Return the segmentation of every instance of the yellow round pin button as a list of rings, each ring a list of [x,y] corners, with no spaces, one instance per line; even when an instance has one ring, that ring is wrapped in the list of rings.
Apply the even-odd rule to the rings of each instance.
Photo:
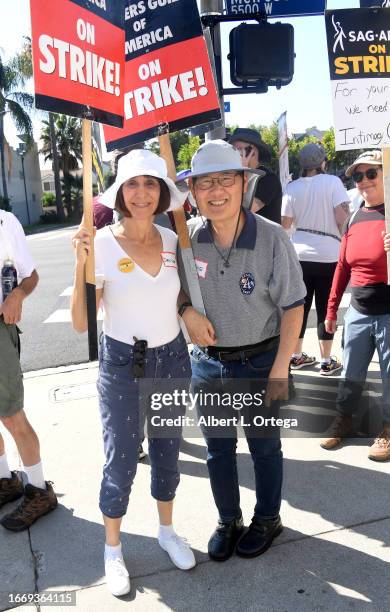
[[[125,273],[129,273],[133,271],[135,266],[134,262],[129,258],[123,258],[118,261],[118,268],[120,272]]]

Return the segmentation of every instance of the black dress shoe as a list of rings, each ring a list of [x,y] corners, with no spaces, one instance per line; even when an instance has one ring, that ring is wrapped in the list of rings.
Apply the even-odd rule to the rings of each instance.
[[[240,539],[236,547],[236,552],[238,556],[249,558],[255,557],[262,554],[271,546],[273,540],[282,532],[283,526],[279,515],[276,519],[259,519],[253,517],[251,524],[247,530]]]
[[[209,541],[208,546],[208,553],[210,558],[217,561],[225,561],[232,555],[235,549],[237,542],[242,535],[244,530],[243,520],[241,516],[240,518],[227,523],[219,521],[216,529]]]

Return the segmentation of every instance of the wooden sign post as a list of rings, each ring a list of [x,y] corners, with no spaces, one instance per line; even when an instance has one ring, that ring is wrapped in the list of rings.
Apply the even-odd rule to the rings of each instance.
[[[384,187],[385,221],[386,233],[390,233],[390,147],[382,147],[382,153],[383,173]],[[387,284],[390,285],[390,251],[387,254],[387,266],[388,280]]]
[[[190,294],[190,298],[193,306],[198,312],[205,315],[205,309],[199,283],[197,271],[192,249],[183,206],[181,208],[173,212],[174,221],[181,251],[181,255],[186,276]],[[167,164],[168,175],[172,180],[176,180],[176,169],[171,145],[169,135],[168,126],[163,126],[163,129],[159,131],[159,136],[160,154]]]
[[[86,265],[86,297],[87,301],[88,333],[89,361],[95,361],[98,357],[97,326],[95,271],[94,247],[93,238],[94,232],[92,198],[93,200],[92,181],[92,150],[91,127],[91,121],[83,118],[82,123],[82,151],[83,173],[83,226],[89,231],[91,238],[91,246]]]

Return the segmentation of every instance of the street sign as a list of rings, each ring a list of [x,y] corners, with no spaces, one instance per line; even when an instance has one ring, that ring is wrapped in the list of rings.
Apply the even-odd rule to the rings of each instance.
[[[224,112],[227,113],[231,111],[230,101],[225,101],[224,104]]]
[[[237,15],[238,18],[244,18],[262,11],[264,11],[268,17],[285,17],[302,16],[319,15],[323,14],[326,8],[326,0],[226,0],[227,15]]]

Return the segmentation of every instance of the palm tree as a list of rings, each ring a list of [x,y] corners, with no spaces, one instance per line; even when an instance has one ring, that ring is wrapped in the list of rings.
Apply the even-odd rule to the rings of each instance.
[[[65,183],[69,182],[70,172],[78,168],[78,161],[82,161],[82,146],[81,125],[78,119],[63,114],[59,115],[53,113],[49,113],[49,120],[43,120],[43,126],[40,137],[43,144],[40,152],[44,155],[45,161],[49,160],[53,160],[53,171],[57,163],[62,171]],[[72,212],[71,199],[67,197],[68,190],[63,190],[65,197],[64,201],[69,218]],[[63,209],[61,215],[57,205],[57,213],[60,220],[63,220]],[[57,145],[53,148],[53,142]]]
[[[32,109],[33,105],[33,96],[19,89],[24,86],[27,77],[23,70],[20,70],[19,55],[5,63],[0,56],[0,152],[1,174],[3,193],[3,201],[5,205],[9,202],[5,166],[4,116],[8,113],[16,125],[19,131],[25,135],[27,139],[27,144],[32,138],[32,123],[28,111]]]
[[[50,133],[52,144],[52,148],[54,152],[52,165],[54,176],[56,203],[58,221],[64,221],[65,217],[61,194],[60,170],[58,161],[58,157],[55,145],[55,137],[54,118],[53,113],[48,112]],[[24,36],[24,42],[21,50],[17,55],[15,59],[19,71],[23,73],[26,78],[30,78],[33,76],[32,57],[32,42],[30,36]]]
[[[59,166],[62,171],[64,176],[68,175],[74,170],[78,169],[78,161],[82,161],[82,148],[81,125],[79,119],[61,114],[59,115],[54,115],[54,123],[57,153],[58,153]],[[43,144],[40,151],[45,157],[45,161],[53,159],[52,141],[50,135],[50,122],[43,119],[43,126],[40,137]]]

